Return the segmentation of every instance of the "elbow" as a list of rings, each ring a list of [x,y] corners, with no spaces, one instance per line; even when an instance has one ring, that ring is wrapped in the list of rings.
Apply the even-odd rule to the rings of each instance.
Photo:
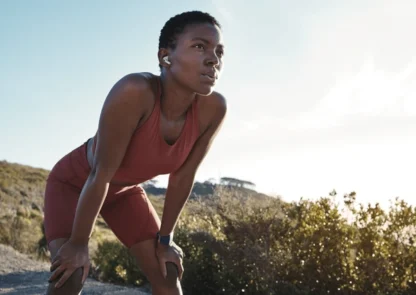
[[[111,178],[111,176],[107,173],[104,172],[103,169],[98,169],[97,167],[93,167],[91,171],[89,177],[91,185],[92,184],[102,186],[100,185],[106,186],[104,185],[109,185]]]
[[[97,175],[98,175],[96,167],[93,167],[91,171],[90,170],[89,179],[90,183],[96,183],[97,181]]]

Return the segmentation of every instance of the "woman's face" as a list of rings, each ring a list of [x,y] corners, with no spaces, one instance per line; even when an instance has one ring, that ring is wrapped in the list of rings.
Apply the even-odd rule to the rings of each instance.
[[[194,25],[188,25],[181,34],[177,36],[176,45],[175,49],[170,50],[169,57],[170,63],[169,70],[176,81],[180,84],[191,89],[192,91],[202,95],[207,95],[211,94],[223,67],[223,60],[224,46],[222,43],[222,34],[220,30],[217,26],[209,24],[196,24]]]

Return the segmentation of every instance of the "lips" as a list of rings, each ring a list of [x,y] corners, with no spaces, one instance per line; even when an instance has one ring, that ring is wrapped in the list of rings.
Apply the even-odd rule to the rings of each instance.
[[[207,78],[209,80],[213,82],[215,82],[216,79],[217,81],[217,76],[215,72],[209,72],[207,73],[203,73],[202,76]]]

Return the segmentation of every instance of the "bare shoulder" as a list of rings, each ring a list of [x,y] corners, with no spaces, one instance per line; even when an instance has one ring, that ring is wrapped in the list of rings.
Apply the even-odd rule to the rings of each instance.
[[[108,98],[112,98],[120,100],[127,100],[133,98],[137,98],[131,103],[138,102],[142,103],[152,98],[154,86],[152,81],[152,77],[150,73],[131,73],[124,76],[115,83],[110,92]],[[119,95],[111,96],[112,93],[126,94],[124,95]]]
[[[217,111],[226,112],[227,105],[226,98],[221,93],[214,91],[213,93],[208,96],[201,97],[202,103],[203,105],[204,103],[204,107],[208,107],[211,111]]]
[[[155,95],[155,83],[152,74],[143,72],[145,73],[130,73],[120,78],[112,87],[104,103],[104,109],[109,108],[122,112],[126,115],[135,115],[136,118],[140,119],[146,116],[153,107]]]
[[[220,125],[224,118],[226,114],[227,110],[227,102],[225,97],[221,93],[214,91],[213,93],[207,96],[203,96],[199,97],[200,102],[199,103],[199,108],[201,131],[204,132],[208,128],[213,125]]]

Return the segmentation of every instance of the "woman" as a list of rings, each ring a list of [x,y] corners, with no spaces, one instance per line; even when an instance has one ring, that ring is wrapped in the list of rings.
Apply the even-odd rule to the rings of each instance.
[[[88,243],[97,215],[101,214],[120,241],[128,248],[151,283],[153,294],[182,294],[180,283],[183,271],[181,249],[173,243],[173,232],[182,209],[191,191],[197,169],[208,151],[224,119],[226,112],[226,103],[222,94],[212,91],[223,65],[222,59],[224,51],[220,25],[211,15],[197,11],[176,15],[165,24],[160,35],[158,57],[161,70],[160,76],[147,73],[129,74],[119,80],[111,89],[103,105],[96,135],[61,159],[53,168],[48,179],[45,195],[45,232],[52,258],[50,284],[47,294],[78,294],[87,276],[89,268]],[[162,219],[160,220],[140,184],[161,174],[169,174],[169,178]],[[173,274],[169,265],[177,265]]]

